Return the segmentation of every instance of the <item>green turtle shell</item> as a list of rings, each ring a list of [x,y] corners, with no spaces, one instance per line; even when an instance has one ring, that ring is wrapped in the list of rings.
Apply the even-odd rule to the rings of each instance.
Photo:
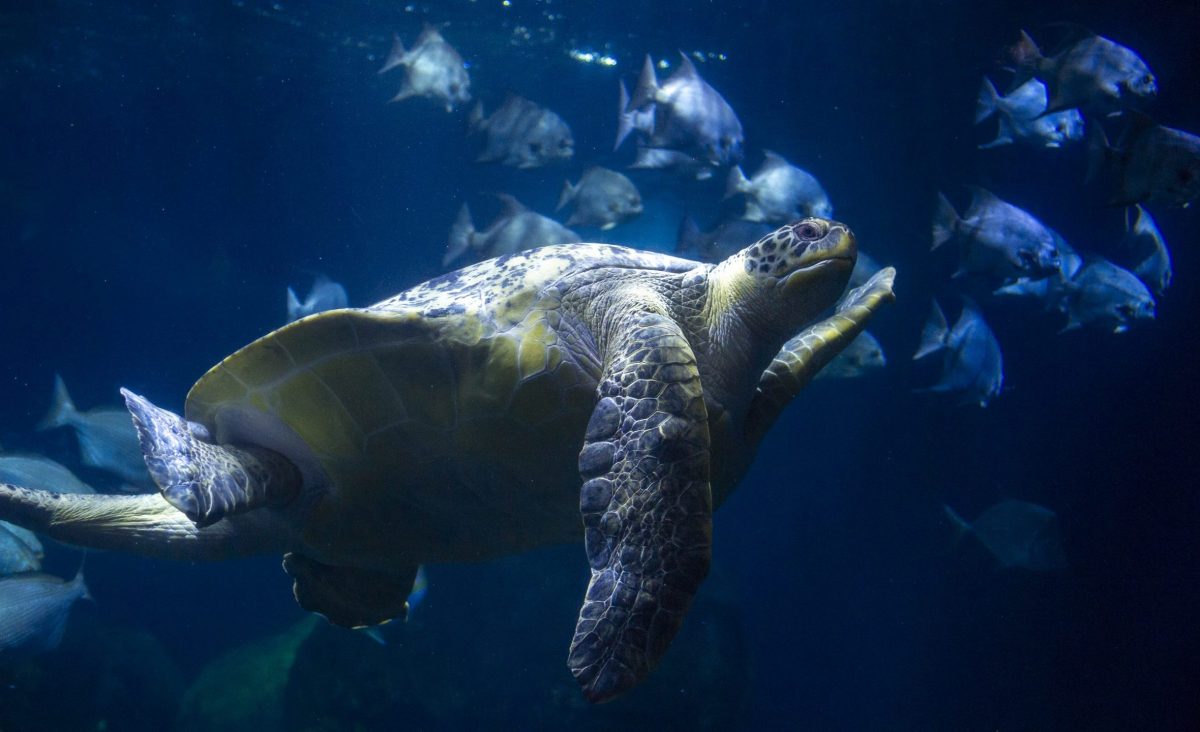
[[[305,475],[323,485],[304,527],[302,542],[323,561],[380,565],[486,558],[545,544],[580,539],[578,458],[602,366],[588,330],[559,310],[563,278],[604,266],[683,273],[706,264],[603,244],[541,248],[481,263],[430,281],[370,307],[318,313],[277,330],[230,355],[201,378],[188,395],[184,416],[209,428],[218,441],[271,444],[261,436],[281,430],[290,434],[283,451],[302,465],[317,465]]]

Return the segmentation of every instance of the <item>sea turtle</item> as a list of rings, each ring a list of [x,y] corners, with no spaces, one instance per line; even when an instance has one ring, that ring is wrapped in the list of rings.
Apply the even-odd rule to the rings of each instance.
[[[339,625],[358,627],[402,616],[418,564],[490,558],[556,542],[583,541],[592,574],[570,647],[568,665],[591,701],[609,700],[640,681],[663,655],[710,563],[711,513],[745,474],[761,437],[794,395],[861,330],[874,309],[892,298],[890,267],[844,297],[835,312],[813,323],[841,294],[856,261],[855,240],[845,224],[808,218],[775,231],[716,265],[604,244],[550,246],[493,259],[437,278],[372,306],[321,312],[290,324],[242,348],[211,369],[190,389],[182,418],[124,391],[158,494],[138,496],[60,495],[0,485],[0,516],[69,543],[171,558],[212,559],[281,552],[299,604]]]

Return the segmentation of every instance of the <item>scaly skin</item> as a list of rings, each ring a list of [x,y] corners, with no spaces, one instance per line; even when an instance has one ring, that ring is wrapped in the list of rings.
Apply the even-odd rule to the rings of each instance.
[[[262,507],[286,505],[300,493],[301,477],[297,468],[281,454],[265,448],[252,446],[215,445],[196,434],[208,431],[192,429],[186,421],[168,411],[156,407],[147,400],[123,388],[122,393],[133,420],[150,474],[166,500],[202,528],[212,525],[223,518]]]
[[[587,430],[578,465],[584,482],[580,496],[587,552],[592,574],[570,649],[568,664],[590,701],[605,701],[628,689],[647,674],[670,643],[709,567],[712,535],[707,413],[695,357],[678,324],[659,312],[632,313],[623,327],[613,362],[598,391],[600,397]]]

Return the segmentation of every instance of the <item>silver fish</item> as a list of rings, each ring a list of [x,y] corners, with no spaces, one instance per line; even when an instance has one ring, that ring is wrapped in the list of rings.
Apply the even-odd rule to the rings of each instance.
[[[406,78],[399,92],[391,101],[395,102],[418,96],[430,97],[443,103],[447,112],[451,112],[459,105],[470,101],[470,81],[463,59],[455,49],[448,44],[435,27],[426,24],[413,47],[406,50],[398,34],[393,35],[393,45],[383,67],[377,72],[381,74],[402,66],[406,69]]]
[[[1023,30],[1019,40],[1010,50],[1011,60],[1018,73],[1014,83],[1019,84],[1032,77],[1044,82],[1050,94],[1046,109],[1049,113],[1075,108],[1102,115],[1142,106],[1157,95],[1156,78],[1143,60],[1132,50],[1103,37],[1087,32],[1060,52],[1050,57],[1043,56],[1031,37]]]
[[[331,280],[323,275],[317,275],[311,288],[304,300],[300,300],[295,291],[289,285],[287,289],[286,302],[288,323],[312,314],[329,310],[348,307],[348,295],[344,287],[340,284]]]
[[[7,522],[0,521],[0,577],[28,572],[38,572],[41,568],[41,561],[44,554],[43,548],[37,537],[30,532]]]
[[[918,359],[943,350],[942,377],[935,385],[919,391],[960,393],[960,404],[977,404],[983,408],[1001,393],[1003,381],[1003,363],[999,345],[977,307],[969,300],[965,300],[961,315],[952,329],[948,328],[946,319],[937,302],[933,302],[930,316],[923,330],[919,347],[912,359]]]
[[[1170,253],[1165,241],[1151,215],[1140,204],[1134,207],[1136,215],[1132,225],[1127,226],[1127,231],[1122,242],[1122,249],[1134,264],[1132,270],[1153,292],[1156,296],[1161,297],[1170,286],[1173,273]]]
[[[549,218],[529,210],[513,197],[506,194],[499,194],[504,210],[487,230],[480,232],[475,229],[468,206],[464,203],[451,229],[447,251],[443,259],[443,266],[447,266],[471,249],[480,260],[549,245],[575,243],[583,241],[578,234]]]
[[[1152,294],[1136,275],[1102,258],[1094,258],[1086,263],[1082,269],[1069,281],[1063,301],[1063,307],[1069,319],[1064,332],[1086,325],[1092,325],[1119,333],[1126,332],[1136,320],[1154,320],[1156,304]]]
[[[1061,263],[1052,231],[1029,213],[1000,199],[985,189],[973,187],[971,204],[961,219],[944,195],[940,193],[932,225],[934,250],[953,240],[963,245],[963,256],[956,276],[971,274],[986,274],[1004,278],[1037,277],[1049,275],[1059,270]]]
[[[1052,510],[1029,502],[1017,500],[1005,500],[990,507],[971,524],[966,521],[948,506],[944,506],[945,513],[961,533],[972,533],[1003,566],[1040,571],[1064,570],[1067,566],[1056,515]]]
[[[977,101],[975,123],[979,124],[995,115],[998,120],[998,134],[993,141],[979,146],[980,149],[988,149],[1021,141],[1037,147],[1060,148],[1068,142],[1082,140],[1084,133],[1084,120],[1079,111],[1074,108],[1045,115],[1047,100],[1045,84],[1032,78],[1005,96],[1001,96],[989,79],[984,78]]]
[[[1186,207],[1200,196],[1200,137],[1184,131],[1155,124],[1148,116],[1134,113],[1129,127],[1115,147],[1110,146],[1107,137],[1098,124],[1088,125],[1089,181],[1101,173],[1110,179],[1114,191],[1108,202],[1112,205],[1129,205],[1141,202],[1157,202]]]
[[[603,230],[608,230],[641,214],[644,210],[640,193],[629,178],[618,172],[600,167],[592,167],[585,172],[578,183],[574,185],[566,181],[555,211],[558,211],[573,202],[576,207],[565,224],[569,227],[575,225],[597,227]]]
[[[90,494],[95,492],[94,488],[82,481],[65,466],[48,458],[38,455],[0,454],[0,482],[7,483],[33,489],[52,491],[58,493]]]
[[[1063,302],[1070,281],[1083,266],[1083,259],[1057,232],[1050,230],[1054,236],[1055,246],[1060,256],[1060,270],[1045,277],[1034,278],[1022,277],[995,290],[993,295],[1029,298],[1040,301],[1047,311],[1065,311]]]
[[[746,221],[741,219],[723,222],[708,232],[701,231],[695,221],[689,216],[685,216],[681,222],[677,237],[676,254],[685,255],[708,262],[718,262],[723,260],[761,238],[775,228],[770,224]]]
[[[149,488],[153,485],[144,461],[136,431],[127,411],[123,409],[101,408],[80,412],[76,409],[61,377],[56,374],[53,401],[50,410],[37,426],[38,430],[68,427],[74,430],[79,444],[82,462],[86,465],[108,471],[140,489]]]
[[[476,103],[471,112],[469,122],[471,134],[483,134],[486,138],[484,149],[476,162],[495,162],[523,169],[538,167],[571,159],[574,151],[573,136],[567,123],[556,113],[519,96],[510,95],[500,107],[488,117],[484,117],[482,103]]]
[[[808,216],[830,218],[834,212],[828,196],[817,179],[809,173],[791,164],[781,156],[769,150],[764,150],[765,160],[753,177],[747,179],[739,165],[731,168],[727,181],[725,198],[741,195],[746,195],[746,205],[743,218],[750,221],[763,222],[780,225]]]
[[[81,569],[71,581],[43,574],[30,574],[0,579],[0,658],[52,650],[59,645],[64,633],[71,606],[79,599],[91,599],[84,581]]]
[[[865,376],[886,366],[886,359],[881,345],[876,338],[864,330],[838,355],[819,371],[816,378],[856,378]]]
[[[656,168],[679,167],[694,173],[699,178],[711,177],[713,168],[739,162],[743,154],[744,135],[742,126],[731,106],[716,90],[701,78],[690,59],[682,53],[680,66],[662,85],[658,83],[650,55],[646,56],[638,85],[632,97],[618,115],[617,148],[634,129],[640,133],[640,150],[634,168]]]

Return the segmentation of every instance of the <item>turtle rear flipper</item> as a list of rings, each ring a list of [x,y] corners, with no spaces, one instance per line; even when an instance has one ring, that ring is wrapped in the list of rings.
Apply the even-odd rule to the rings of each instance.
[[[134,422],[147,466],[163,497],[200,527],[208,526],[226,517],[264,506],[281,506],[293,499],[300,491],[302,479],[299,469],[282,455],[269,449],[254,446],[242,447],[212,444],[207,430],[155,405],[125,389],[121,389]]]
[[[568,666],[591,702],[607,701],[632,687],[653,669],[677,632],[694,594],[708,572],[711,554],[711,496],[707,413],[694,353],[677,323],[655,312],[635,315],[599,388],[599,400],[593,412],[578,461],[583,482],[580,500],[591,577],[569,652]]]
[[[284,556],[283,568],[294,580],[293,592],[299,605],[307,611],[319,613],[333,624],[348,628],[359,628],[381,624],[394,619],[404,619],[407,613],[407,599],[412,589],[418,568],[415,564],[394,573],[387,573],[352,567],[338,567],[324,564],[292,551]]]

